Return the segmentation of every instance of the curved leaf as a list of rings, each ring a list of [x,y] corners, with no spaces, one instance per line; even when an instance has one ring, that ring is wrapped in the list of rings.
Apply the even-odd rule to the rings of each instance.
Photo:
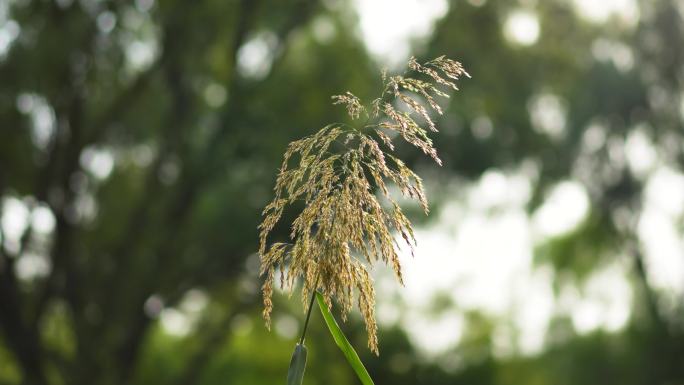
[[[367,385],[374,385],[374,383],[357,354],[339,327],[335,319],[329,310],[322,295],[318,292],[316,292],[316,297],[319,307],[331,334],[337,345],[343,353],[350,364],[356,373],[362,384]]]

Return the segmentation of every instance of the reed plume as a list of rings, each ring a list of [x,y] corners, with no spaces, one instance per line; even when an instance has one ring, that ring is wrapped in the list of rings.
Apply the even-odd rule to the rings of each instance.
[[[415,238],[411,224],[391,194],[388,186],[395,185],[402,195],[417,200],[427,215],[428,205],[421,179],[394,154],[394,141],[398,136],[442,165],[428,133],[438,131],[429,112],[443,113],[436,99],[449,96],[448,91],[457,89],[456,82],[461,76],[469,76],[460,63],[442,56],[422,64],[411,58],[403,75],[388,76],[383,73],[383,90],[379,97],[366,104],[350,92],[332,97],[333,103],[343,105],[354,124],[332,123],[312,135],[290,143],[285,153],[276,181],[273,200],[265,207],[260,227],[260,242],[261,274],[265,276],[263,288],[264,307],[263,315],[269,327],[274,283],[278,271],[281,287],[291,290],[299,279],[303,280],[302,298],[305,305],[311,292],[319,289],[329,306],[335,301],[341,306],[341,314],[344,320],[352,309],[355,296],[367,330],[369,348],[378,355],[377,329],[374,312],[375,294],[369,269],[370,265],[380,260],[391,266],[399,282],[403,284],[401,268],[397,252],[399,245],[394,236],[398,233],[413,253]],[[302,203],[303,207],[291,224],[290,243],[274,243],[269,246],[269,236],[288,206]],[[383,196],[388,204],[381,204],[378,194]]]

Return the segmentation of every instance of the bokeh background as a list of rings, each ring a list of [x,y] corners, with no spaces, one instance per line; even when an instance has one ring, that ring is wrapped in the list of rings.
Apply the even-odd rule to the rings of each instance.
[[[385,268],[375,268],[381,356],[375,357],[366,348],[362,322],[355,315],[343,326],[377,384],[569,384],[684,384],[684,2],[661,0],[287,0],[0,0],[0,384],[281,384],[304,315],[299,299],[277,293],[273,331],[267,332],[260,317],[257,232],[261,209],[269,199],[285,144],[345,117],[342,109],[331,106],[330,95],[350,90],[367,99],[378,93],[380,69],[399,70],[411,54],[423,60],[443,54],[461,61],[472,75],[453,96],[434,139],[445,166],[440,168],[406,145],[398,151],[424,177],[433,211],[427,219],[409,202],[405,203],[419,231],[416,257],[403,256],[406,286],[399,286]],[[304,384],[357,384],[357,379],[325,330],[319,314],[314,314],[308,336],[309,364]]]

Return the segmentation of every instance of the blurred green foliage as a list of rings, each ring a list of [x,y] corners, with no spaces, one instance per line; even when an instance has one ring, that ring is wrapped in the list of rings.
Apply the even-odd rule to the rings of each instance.
[[[285,144],[345,115],[330,104],[330,95],[350,90],[363,99],[379,88],[378,67],[361,42],[352,5],[349,1],[169,0],[5,0],[0,2],[0,42],[9,42],[0,55],[0,187],[3,215],[16,200],[33,213],[48,209],[55,221],[47,230],[35,223],[20,227],[20,235],[9,234],[4,219],[0,255],[0,384],[283,384],[302,306],[284,296],[276,297],[275,333],[262,328],[255,256],[260,209],[267,202]],[[445,55],[462,61],[474,79],[463,83],[442,121],[436,143],[446,167],[432,173],[435,178],[477,179],[487,169],[511,170],[528,161],[538,169],[530,212],[541,204],[550,186],[569,177],[580,181],[589,191],[590,214],[578,228],[539,246],[536,263],[554,267],[559,284],[583,280],[605,260],[621,254],[628,262],[635,291],[633,318],[625,330],[577,335],[568,319],[556,318],[546,336],[547,350],[532,356],[495,354],[492,331],[497,321],[469,312],[461,344],[439,360],[429,358],[409,342],[404,330],[394,327],[380,327],[381,355],[377,358],[365,349],[363,328],[355,317],[342,326],[377,384],[684,384],[684,299],[651,288],[636,230],[645,181],[624,163],[616,162],[607,144],[587,156],[582,145],[588,125],[598,122],[605,130],[605,141],[622,143],[637,127],[652,141],[665,165],[680,171],[684,163],[682,104],[684,53],[683,9],[673,0],[641,0],[639,24],[629,29],[613,18],[601,26],[581,19],[568,1],[452,1],[427,42],[414,47],[417,56]],[[306,340],[310,350],[305,384],[354,384],[357,380],[316,316]],[[566,134],[557,140],[535,129],[527,106],[540,91],[559,96],[567,109]],[[507,14],[520,6],[535,11],[542,31],[536,44],[524,47],[508,42],[501,31]],[[598,41],[618,42],[630,49],[634,64],[624,68],[609,60],[597,60],[595,52]],[[21,263],[36,257],[49,266],[43,273],[19,274]],[[484,117],[492,124],[492,135],[479,135],[473,125]],[[440,206],[458,193],[438,188],[433,200]],[[177,320],[173,334],[159,323],[160,313]],[[406,158],[420,167],[420,153],[407,151]]]

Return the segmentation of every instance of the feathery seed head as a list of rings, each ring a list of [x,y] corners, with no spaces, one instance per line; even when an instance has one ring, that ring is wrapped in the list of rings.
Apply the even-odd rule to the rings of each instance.
[[[388,183],[396,186],[403,195],[417,200],[427,215],[428,206],[421,179],[393,154],[392,136],[399,136],[441,164],[427,131],[438,131],[428,111],[443,112],[434,97],[449,97],[438,85],[457,90],[455,82],[462,75],[469,76],[460,64],[443,56],[421,65],[412,57],[409,62],[409,71],[428,80],[404,76],[383,76],[384,89],[382,95],[371,102],[369,118],[377,121],[358,128],[337,124],[326,126],[315,134],[290,143],[285,153],[274,190],[274,199],[264,209],[260,232],[261,273],[266,278],[263,286],[264,306],[263,316],[269,326],[275,273],[279,268],[281,286],[291,290],[299,279],[303,280],[302,299],[305,304],[312,290],[320,290],[329,306],[335,299],[341,307],[342,318],[346,319],[353,306],[355,297],[367,328],[369,349],[378,354],[377,329],[374,312],[375,294],[368,266],[379,260],[392,267],[398,280],[403,283],[394,234],[400,235],[412,251],[416,241],[411,224],[389,192]],[[268,238],[286,208],[297,202],[305,205],[291,225],[291,243],[275,243],[268,247]],[[334,104],[344,104],[351,119],[358,119],[361,113],[368,111],[359,98],[347,91],[344,95],[333,96]],[[389,201],[389,208],[380,204],[376,190]],[[421,123],[413,118],[417,114]],[[399,103],[406,111],[400,111]]]

